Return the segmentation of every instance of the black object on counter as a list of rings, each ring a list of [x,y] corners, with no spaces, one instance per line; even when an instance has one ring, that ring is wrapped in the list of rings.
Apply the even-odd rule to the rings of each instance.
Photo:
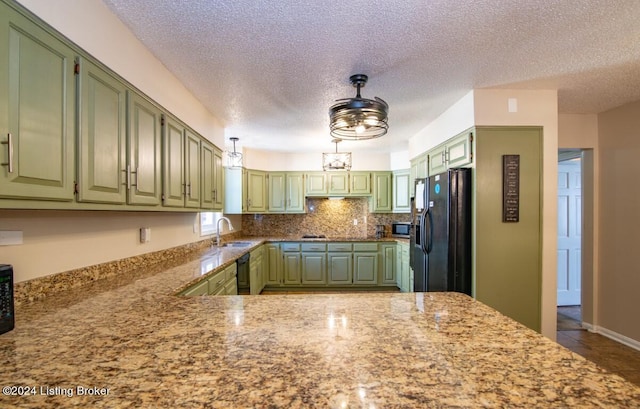
[[[316,235],[306,234],[301,237],[303,238],[326,238],[326,236],[324,235]]]
[[[13,269],[11,265],[0,264],[0,335],[13,329],[15,324],[14,311],[13,271]]]

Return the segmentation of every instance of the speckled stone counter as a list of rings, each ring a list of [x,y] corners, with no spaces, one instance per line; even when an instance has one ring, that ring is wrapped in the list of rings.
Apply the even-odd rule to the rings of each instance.
[[[0,337],[0,408],[30,408],[59,407],[102,408],[582,408],[640,408],[640,389],[465,295],[453,293],[410,293],[300,294],[182,298],[174,296],[175,291],[196,279],[215,262],[221,269],[247,248],[214,253],[205,251],[193,260],[95,283],[46,299],[18,307],[16,329]],[[6,395],[17,391],[26,396]]]

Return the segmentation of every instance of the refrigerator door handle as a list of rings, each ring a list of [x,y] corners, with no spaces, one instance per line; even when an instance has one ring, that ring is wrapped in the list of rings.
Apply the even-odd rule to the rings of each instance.
[[[426,244],[426,253],[430,253],[433,247],[433,237],[434,233],[433,228],[433,220],[431,212],[428,209],[425,213],[427,217],[425,217],[425,223],[428,219],[428,223],[429,235],[428,240],[425,240]],[[424,229],[423,230],[427,230],[426,225]]]
[[[421,225],[420,234],[421,234],[420,241],[421,250],[425,253],[429,253],[430,249],[427,243],[428,242],[427,235],[427,228],[426,223],[428,212],[429,214],[428,209],[426,209],[421,213],[420,218],[420,227]]]

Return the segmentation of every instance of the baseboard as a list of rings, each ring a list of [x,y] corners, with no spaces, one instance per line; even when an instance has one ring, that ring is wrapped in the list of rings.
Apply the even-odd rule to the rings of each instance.
[[[589,331],[600,334],[615,341],[630,347],[636,350],[640,351],[640,341],[638,341],[620,334],[603,327],[597,326],[587,323],[583,322],[581,326]]]

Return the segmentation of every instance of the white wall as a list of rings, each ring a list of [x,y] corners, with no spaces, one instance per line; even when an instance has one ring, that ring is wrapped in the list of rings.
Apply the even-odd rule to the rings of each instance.
[[[413,158],[430,149],[474,125],[474,91],[470,91],[469,93],[459,100],[431,123],[415,135],[409,139],[409,158]]]

